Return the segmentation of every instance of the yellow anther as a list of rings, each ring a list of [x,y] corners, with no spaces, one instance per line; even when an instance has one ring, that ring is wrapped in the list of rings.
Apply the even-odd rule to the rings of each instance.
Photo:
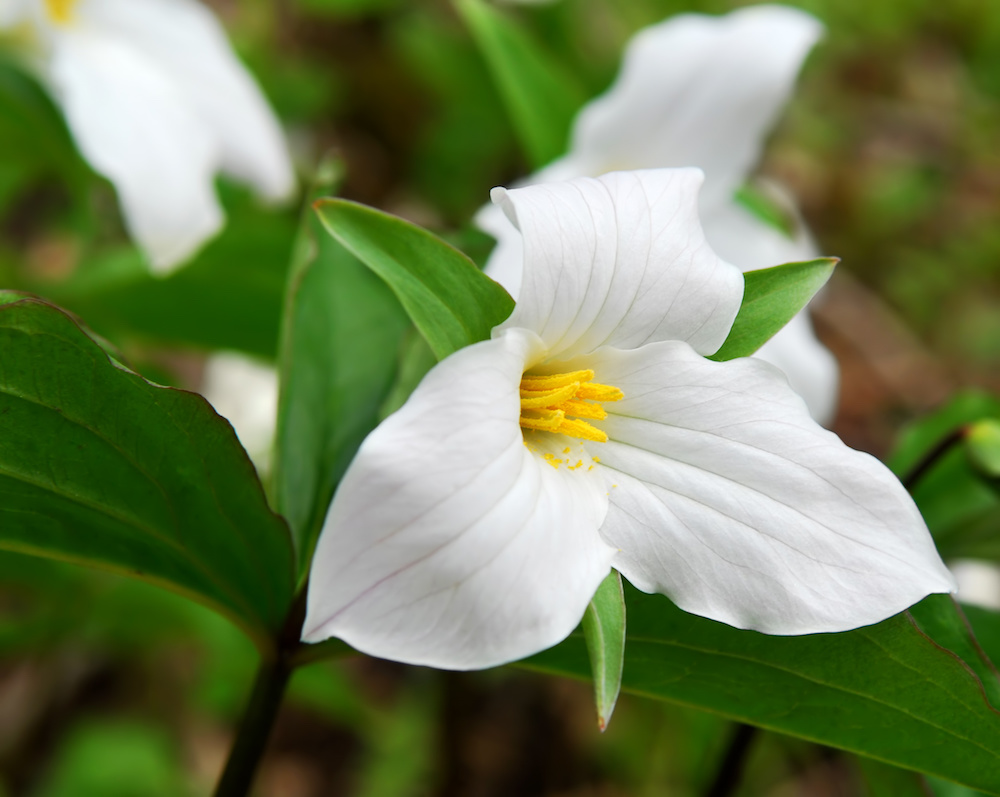
[[[542,375],[522,375],[521,389],[532,391],[550,390],[568,385],[574,382],[582,384],[589,382],[594,378],[594,372],[588,369],[564,374]]]
[[[568,436],[599,442],[607,442],[608,438],[607,434],[588,423],[584,421],[572,419],[564,419],[555,431]]]
[[[53,21],[60,24],[65,24],[72,21],[72,13],[77,0],[45,0],[45,4],[47,8],[48,14]]]
[[[607,413],[600,404],[595,404],[583,401],[575,400],[570,399],[559,406],[566,414],[580,418],[584,418],[602,420],[607,417]]]
[[[573,382],[563,386],[549,390],[528,390],[523,388],[523,382],[520,391],[520,403],[522,409],[541,408],[554,406],[574,397],[581,386],[579,382]]]
[[[624,394],[619,388],[591,382],[591,383],[581,385],[576,394],[577,398],[601,401],[618,401],[624,399]]]
[[[599,402],[620,400],[625,396],[619,388],[592,382],[594,371],[587,369],[562,374],[540,375],[523,375],[519,389],[521,411],[520,424],[523,429],[549,432],[591,441],[604,442],[608,440],[606,433],[584,420],[602,420],[607,418],[607,413]],[[557,465],[560,461],[546,455],[549,464]],[[575,466],[567,466],[576,469],[582,465],[582,461]],[[563,453],[570,453],[568,447]]]

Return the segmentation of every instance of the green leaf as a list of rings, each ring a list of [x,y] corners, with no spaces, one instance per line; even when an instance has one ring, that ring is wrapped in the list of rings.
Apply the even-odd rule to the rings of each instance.
[[[940,552],[946,559],[966,557],[1000,560],[1000,496],[972,465],[962,446],[956,445],[943,453],[911,488],[911,493],[935,539]],[[906,428],[899,437],[897,448],[888,461],[890,468],[904,480],[944,440],[957,430],[986,418],[1000,419],[1000,399],[985,393],[970,391],[955,396],[948,404]]]
[[[950,594],[930,595],[908,611],[921,630],[937,644],[952,652],[971,669],[979,680],[988,699],[993,706],[1000,707],[1000,677],[993,662],[987,656],[976,637],[972,627],[959,605]]]
[[[950,779],[992,794],[1000,794],[1000,717],[984,698],[981,683],[962,661],[929,639],[905,614],[851,632],[780,638],[737,629],[683,612],[661,595],[646,595],[626,586],[629,625],[623,690],[704,709],[740,721],[879,759],[898,766]],[[549,672],[586,678],[588,671],[584,640],[577,632],[559,646],[527,660],[526,665]]]
[[[389,285],[439,360],[463,347],[489,338],[492,328],[504,320],[513,309],[513,301],[504,289],[486,276],[462,253],[424,229],[389,214],[346,200],[329,199],[315,202],[317,213],[329,232],[343,245]]]
[[[281,382],[273,479],[276,507],[288,519],[297,549],[299,570],[306,568],[336,486],[365,436],[379,422],[378,409],[390,390],[396,375],[400,342],[410,323],[390,288],[325,231],[310,204],[306,204],[287,291],[279,370]],[[334,173],[319,178],[316,193],[329,191]]]
[[[456,0],[455,5],[467,24],[491,71],[525,151],[533,167],[538,169],[566,152],[572,120],[587,98],[578,81],[509,16],[479,0]]]
[[[839,260],[835,258],[822,258],[810,261],[786,264],[745,273],[745,290],[741,308],[729,335],[719,350],[708,359],[719,361],[750,356],[791,320],[826,282]]]
[[[411,327],[409,332],[404,338],[399,357],[399,364],[396,380],[379,410],[379,420],[383,420],[402,406],[419,383],[437,361],[424,338]]]
[[[0,304],[0,536],[1,549],[81,563],[159,584],[210,606],[232,618],[265,650],[282,623],[292,596],[291,550],[285,523],[270,511],[253,467],[228,424],[199,395],[154,385],[111,361],[99,346],[63,311],[35,298]]]
[[[599,729],[603,732],[607,728],[620,692],[626,639],[626,610],[621,577],[617,570],[612,570],[599,587],[585,613],[582,623],[593,678]]]
[[[929,797],[929,790],[924,777],[910,770],[901,769],[866,757],[857,757],[856,763],[868,787],[868,797]]]
[[[1000,420],[988,418],[976,422],[969,427],[965,437],[967,451],[974,465],[985,475],[990,478],[1000,478]]]

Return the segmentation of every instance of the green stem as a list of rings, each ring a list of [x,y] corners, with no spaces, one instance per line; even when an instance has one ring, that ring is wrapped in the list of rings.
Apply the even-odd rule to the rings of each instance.
[[[263,661],[257,675],[248,705],[242,719],[230,755],[215,792],[215,797],[243,797],[248,794],[275,721],[292,670],[279,658],[271,662]]]
[[[741,723],[737,724],[713,782],[705,793],[705,797],[727,797],[735,791],[739,784],[750,748],[757,735],[757,728]]]
[[[279,711],[287,684],[296,665],[295,656],[301,644],[300,639],[302,624],[304,620],[307,585],[304,585],[291,608],[272,655],[262,658],[248,704],[238,728],[236,737],[224,770],[216,788],[215,797],[245,797],[249,794],[258,765],[262,757]]]
[[[904,487],[911,493],[919,482],[932,468],[936,463],[956,445],[962,442],[968,431],[967,427],[963,426],[954,430],[935,445],[901,480]]]

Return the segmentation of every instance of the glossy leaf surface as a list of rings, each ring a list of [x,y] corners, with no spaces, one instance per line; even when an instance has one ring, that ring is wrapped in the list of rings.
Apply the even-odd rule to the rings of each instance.
[[[262,646],[283,621],[292,593],[291,551],[285,523],[270,511],[253,467],[228,424],[197,394],[156,386],[113,362],[67,313],[38,299],[24,298],[0,305],[0,530],[0,548],[81,563],[154,582],[213,607],[237,622]]]

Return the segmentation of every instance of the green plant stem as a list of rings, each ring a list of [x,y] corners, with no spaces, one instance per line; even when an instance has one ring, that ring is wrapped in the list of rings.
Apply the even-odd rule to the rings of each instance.
[[[911,493],[919,482],[933,467],[936,463],[956,445],[962,442],[968,431],[967,427],[963,426],[954,430],[937,443],[901,480],[904,487]]]
[[[738,787],[749,751],[757,733],[756,727],[740,723],[736,726],[714,781],[705,793],[705,797],[728,797]]]
[[[291,667],[285,666],[280,657],[270,662],[262,662],[257,674],[249,702],[240,724],[237,735],[225,768],[219,781],[215,793],[215,797],[243,797],[248,794],[272,729],[291,673]]]
[[[215,791],[215,797],[244,797],[248,795],[279,711],[287,684],[296,665],[295,656],[301,646],[300,637],[305,614],[305,599],[308,585],[304,585],[290,609],[283,628],[277,639],[273,654],[262,658],[247,707],[241,719],[232,749]]]

